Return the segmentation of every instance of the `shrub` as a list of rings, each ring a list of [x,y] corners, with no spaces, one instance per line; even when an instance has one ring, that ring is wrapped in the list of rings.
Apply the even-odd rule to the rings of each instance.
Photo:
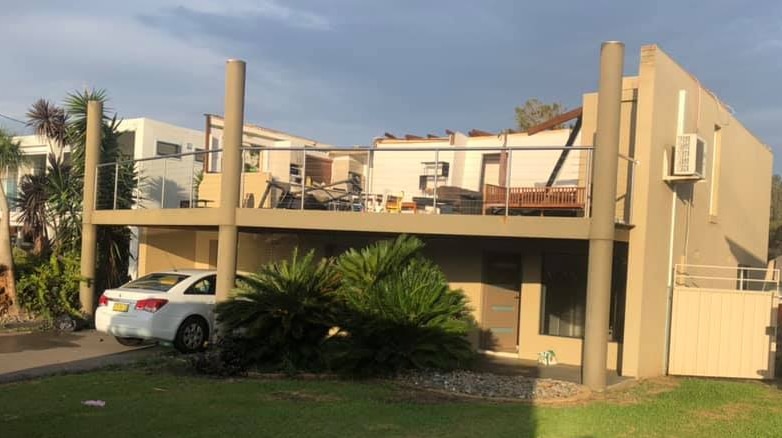
[[[21,308],[30,313],[52,320],[59,316],[68,315],[77,318],[81,317],[79,310],[79,295],[80,265],[78,253],[72,252],[58,257],[54,255],[36,266],[33,259],[19,259],[23,262],[19,264],[20,277],[17,284],[18,299]]]
[[[220,339],[208,349],[205,351],[188,356],[188,363],[198,373],[220,377],[226,377],[241,376],[246,374],[249,364],[247,352],[247,346],[245,342],[234,337],[230,336]]]
[[[365,375],[391,373],[410,368],[455,368],[463,365],[474,355],[467,335],[472,326],[472,320],[465,295],[460,291],[451,290],[444,275],[438,267],[420,256],[423,245],[419,239],[402,236],[395,240],[379,242],[360,251],[350,250],[338,258],[337,269],[342,276],[342,286],[339,291],[341,307],[340,327],[345,335],[331,338],[331,364],[338,369],[349,373]]]
[[[316,369],[322,365],[322,344],[334,321],[334,293],[338,285],[338,279],[330,262],[325,260],[315,264],[313,251],[301,258],[295,250],[291,261],[282,261],[268,264],[244,281],[229,300],[216,306],[217,319],[227,336],[235,337],[235,341],[243,344],[250,363],[267,363],[286,369]]]

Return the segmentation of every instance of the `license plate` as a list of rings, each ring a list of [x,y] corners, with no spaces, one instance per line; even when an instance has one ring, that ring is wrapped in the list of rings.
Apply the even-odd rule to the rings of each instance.
[[[129,306],[127,303],[114,303],[113,306],[113,311],[118,312],[128,312]]]

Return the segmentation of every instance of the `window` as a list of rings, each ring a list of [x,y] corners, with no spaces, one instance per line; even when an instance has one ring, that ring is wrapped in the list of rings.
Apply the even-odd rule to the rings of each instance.
[[[219,173],[221,170],[221,163],[222,153],[220,150],[220,139],[216,137],[212,137],[211,140],[210,150],[214,152],[209,152],[209,158],[208,156],[209,164],[209,172],[215,173]]]
[[[5,175],[3,179],[3,184],[6,196],[9,200],[13,199],[17,197],[17,192],[19,176],[16,170],[9,170]],[[15,203],[9,202],[12,211],[21,211],[21,208]]]
[[[193,295],[214,295],[215,291],[216,275],[210,275],[196,282],[191,286],[188,289],[184,294]]]
[[[177,144],[160,141],[156,142],[156,152],[158,156],[177,155],[181,153],[181,146]]]
[[[721,127],[715,125],[714,129],[713,146],[713,155],[711,177],[711,186],[709,212],[710,218],[713,222],[718,214],[719,198],[720,160],[722,138]]]
[[[235,276],[235,288],[252,288],[252,284],[248,278],[240,275]]]
[[[198,163],[204,163],[206,154],[204,153],[204,149],[200,148],[196,148],[195,150],[196,154],[194,156],[194,161]]]
[[[545,254],[543,260],[543,313],[541,332],[547,335],[570,337],[583,337],[585,316],[587,273],[587,256],[580,254]]]
[[[46,171],[47,165],[47,158],[45,154],[41,154],[39,155],[31,155],[29,158],[30,165],[33,175],[44,175]]]
[[[260,163],[261,159],[259,150],[255,149],[253,150],[244,150],[242,156],[243,168],[243,172],[248,173],[257,173],[260,168]],[[254,146],[246,143],[245,147],[252,147]]]
[[[543,296],[541,302],[541,334],[555,336],[583,338],[585,322],[586,294],[588,259],[585,254],[558,254],[550,253],[543,256]],[[614,251],[612,285],[609,318],[609,340],[621,342],[623,338],[626,288],[627,256],[626,245],[616,244]]]
[[[151,290],[159,292],[166,292],[189,276],[185,275],[168,273],[156,273],[154,274],[150,274],[125,284],[122,288],[127,289],[138,289]]]
[[[290,164],[289,168],[290,174],[290,184],[302,184],[302,170],[300,165],[294,164]]]
[[[450,166],[448,162],[441,161],[439,162],[422,162],[422,172],[419,176],[419,189],[425,193],[431,193],[436,185],[446,185],[448,180]]]
[[[218,240],[209,240],[209,264],[210,268],[214,269],[217,265],[218,253]]]

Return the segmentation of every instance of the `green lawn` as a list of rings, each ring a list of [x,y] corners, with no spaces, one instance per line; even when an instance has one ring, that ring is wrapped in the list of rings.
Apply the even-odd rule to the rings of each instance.
[[[689,379],[648,382],[626,391],[614,393],[598,400],[567,405],[538,406],[516,403],[489,403],[460,401],[396,388],[390,384],[329,381],[265,380],[243,379],[224,381],[173,375],[167,372],[131,369],[52,377],[47,379],[0,386],[0,437],[88,437],[92,438],[149,437],[366,437],[373,436],[435,437],[524,436],[549,437],[782,437],[782,395],[778,389],[763,384]],[[83,407],[79,402],[86,399],[107,400],[106,408]]]

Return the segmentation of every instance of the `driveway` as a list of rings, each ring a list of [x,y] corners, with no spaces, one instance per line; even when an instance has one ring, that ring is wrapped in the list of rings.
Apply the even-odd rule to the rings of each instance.
[[[113,337],[94,331],[83,331],[71,333],[40,332],[20,334],[0,334],[0,383],[52,374],[67,371],[83,371],[109,365],[130,362],[152,354],[161,349],[152,344],[139,347],[126,347],[119,344]]]

